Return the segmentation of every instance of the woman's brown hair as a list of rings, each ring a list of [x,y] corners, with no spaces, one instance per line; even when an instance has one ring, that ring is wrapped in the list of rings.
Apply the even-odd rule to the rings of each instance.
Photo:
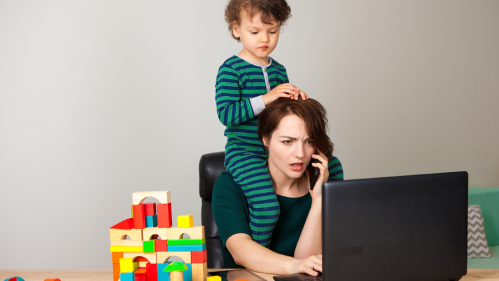
[[[236,22],[239,26],[241,22],[241,11],[245,9],[251,20],[256,14],[261,13],[261,19],[264,24],[271,24],[275,19],[280,25],[284,25],[287,20],[291,15],[291,9],[285,0],[230,0],[225,11],[225,20],[228,24],[228,28],[233,38],[239,42],[241,40],[233,34],[233,23]]]
[[[265,136],[270,141],[271,135],[277,128],[282,118],[289,115],[295,115],[301,118],[305,123],[308,135],[312,139],[317,150],[325,154],[329,161],[331,159],[333,151],[333,144],[327,134],[327,122],[326,111],[322,105],[317,101],[310,98],[304,101],[301,97],[297,100],[286,98],[280,98],[267,105],[264,110],[260,113],[258,120],[258,136],[261,142]]]

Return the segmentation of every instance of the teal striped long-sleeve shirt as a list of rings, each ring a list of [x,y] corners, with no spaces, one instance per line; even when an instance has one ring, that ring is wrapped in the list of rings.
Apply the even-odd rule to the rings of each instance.
[[[226,127],[225,134],[228,143],[240,142],[243,146],[245,143],[257,145],[263,145],[258,138],[257,131],[257,116],[263,108],[263,100],[262,96],[280,84],[289,82],[285,67],[280,64],[271,58],[269,64],[265,66],[261,66],[250,63],[235,55],[228,59],[220,66],[216,81],[216,102],[218,118]]]

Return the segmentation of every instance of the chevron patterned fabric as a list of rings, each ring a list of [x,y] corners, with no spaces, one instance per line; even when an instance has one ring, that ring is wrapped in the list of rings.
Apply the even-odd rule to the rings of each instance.
[[[482,216],[482,212],[479,205],[469,205],[468,208],[468,258],[490,258],[491,256],[485,233],[484,224],[484,220]]]

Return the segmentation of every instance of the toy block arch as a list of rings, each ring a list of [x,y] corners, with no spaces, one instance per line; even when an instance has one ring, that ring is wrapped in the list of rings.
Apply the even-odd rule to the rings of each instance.
[[[183,234],[188,234],[191,240],[192,239],[200,239],[205,238],[204,231],[204,226],[195,226],[197,227],[181,228],[175,227],[167,228],[168,240],[178,240],[183,239]]]
[[[120,241],[129,236],[131,241],[142,241],[143,236],[142,234],[142,230],[140,229],[110,229],[110,240],[113,241]]]
[[[169,258],[174,256],[178,257],[183,260],[186,264],[191,264],[192,260],[192,257],[191,252],[185,251],[174,251],[176,252],[171,251],[169,252],[158,252],[156,253],[157,259],[156,259],[158,264],[160,264],[167,263]]]
[[[130,252],[132,253],[124,252],[123,254],[123,258],[133,258],[135,262],[135,260],[140,257],[146,259],[152,264],[156,264],[157,262],[157,260],[156,253],[146,253],[140,252],[136,253]]]
[[[143,235],[143,240],[147,241],[152,239],[156,234],[160,238],[156,237],[158,239],[166,240],[168,239],[168,235],[167,228],[149,227],[142,229]]]
[[[143,201],[148,197],[152,197],[156,199],[162,204],[166,204],[171,203],[170,192],[171,191],[148,191],[144,192],[136,192],[132,193],[133,205],[137,205],[142,204]]]

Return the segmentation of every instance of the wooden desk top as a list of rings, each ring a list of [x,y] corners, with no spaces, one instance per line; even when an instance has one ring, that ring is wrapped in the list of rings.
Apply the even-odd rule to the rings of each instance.
[[[21,277],[26,281],[43,281],[49,278],[58,278],[62,281],[80,281],[84,280],[101,281],[111,281],[113,277],[112,269],[32,269],[9,270],[0,269],[0,281],[2,281],[10,277],[17,276]],[[484,281],[499,281],[499,269],[469,269],[468,274],[461,279],[461,281],[473,281],[477,280]],[[268,281],[273,281],[271,274],[256,273]],[[221,269],[211,270],[216,271]]]

